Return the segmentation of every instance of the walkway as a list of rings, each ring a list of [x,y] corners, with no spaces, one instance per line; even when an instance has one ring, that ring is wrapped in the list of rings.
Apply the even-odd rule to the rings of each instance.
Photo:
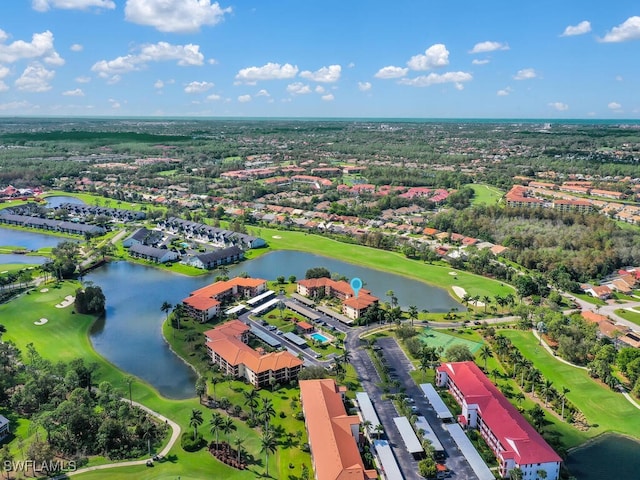
[[[139,403],[134,401],[133,405],[138,407],[163,422],[169,425],[172,429],[172,433],[168,443],[158,455],[162,457],[166,457],[180,436],[181,432],[181,428],[178,424],[158,413]],[[52,478],[52,480],[62,480],[68,477],[85,473],[98,470],[102,470],[121,467],[145,465],[150,459],[141,459],[143,460],[138,460],[98,465],[84,468],[69,472]],[[129,400],[123,398],[122,401],[129,402]]]

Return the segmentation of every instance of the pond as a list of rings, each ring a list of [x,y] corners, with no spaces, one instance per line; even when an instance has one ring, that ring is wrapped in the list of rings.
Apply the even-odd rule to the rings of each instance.
[[[253,277],[269,279],[274,279],[279,276],[287,278],[291,275],[295,275],[299,279],[303,279],[307,270],[314,267],[323,266],[333,273],[345,276],[349,279],[359,277],[364,283],[364,288],[369,290],[383,302],[390,300],[385,294],[392,289],[400,306],[406,309],[409,305],[414,305],[420,310],[426,309],[430,312],[448,312],[452,308],[456,308],[460,311],[466,311],[465,307],[453,299],[446,290],[426,284],[422,282],[398,275],[376,270],[305,252],[281,250],[270,253],[230,268],[230,276],[235,276],[242,272],[246,272]]]
[[[580,480],[625,479],[637,478],[640,470],[640,443],[624,436],[613,434],[605,434],[584,446],[571,451],[567,458],[565,463],[572,476]]]
[[[5,264],[35,264],[40,265],[44,263],[47,259],[47,257],[39,256],[30,256],[19,254],[0,254],[0,265]]]
[[[0,227],[0,246],[17,246],[25,248],[29,250],[37,250],[41,248],[53,247],[57,246],[60,242],[67,240],[66,238],[29,231],[9,229]]]
[[[59,195],[60,196],[50,196],[45,198],[45,206],[49,208],[57,208],[61,205],[65,203],[78,204],[85,204],[85,202],[75,197]]]

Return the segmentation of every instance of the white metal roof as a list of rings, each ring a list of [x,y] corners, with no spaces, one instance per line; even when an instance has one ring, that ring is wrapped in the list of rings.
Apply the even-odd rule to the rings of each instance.
[[[414,454],[424,452],[424,448],[423,448],[421,443],[414,431],[407,417],[395,417],[393,420],[401,435],[407,449],[409,453]]]
[[[466,459],[479,480],[495,480],[495,476],[487,466],[459,424],[449,424],[445,425],[461,452]]]
[[[439,419],[452,419],[453,417],[450,411],[441,398],[431,383],[426,383],[420,385],[420,386],[432,407],[433,407]]]

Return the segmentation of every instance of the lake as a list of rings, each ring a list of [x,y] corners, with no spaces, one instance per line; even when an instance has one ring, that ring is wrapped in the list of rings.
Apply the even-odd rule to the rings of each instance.
[[[0,246],[17,246],[25,248],[29,250],[37,250],[41,248],[51,247],[55,247],[61,242],[69,239],[61,237],[39,233],[21,230],[16,230],[0,227]]]
[[[75,197],[69,196],[57,195],[59,196],[54,196],[46,197],[45,200],[46,201],[45,206],[49,208],[57,208],[61,205],[65,203],[78,204],[85,204],[85,202]]]
[[[615,434],[605,434],[584,446],[574,450],[567,456],[566,465],[572,475],[580,480],[618,479],[623,480],[639,478],[640,466],[640,442]]]
[[[39,256],[30,256],[19,254],[0,254],[0,265],[5,264],[35,264],[40,265],[44,263],[47,259],[47,257]]]

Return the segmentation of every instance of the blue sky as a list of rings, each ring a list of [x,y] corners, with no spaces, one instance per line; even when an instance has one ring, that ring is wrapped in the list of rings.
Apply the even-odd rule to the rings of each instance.
[[[364,117],[450,118],[640,118],[640,4],[635,0],[538,0],[435,1],[429,0],[339,0],[220,1],[202,0],[3,0],[0,4],[0,115],[139,116]]]

